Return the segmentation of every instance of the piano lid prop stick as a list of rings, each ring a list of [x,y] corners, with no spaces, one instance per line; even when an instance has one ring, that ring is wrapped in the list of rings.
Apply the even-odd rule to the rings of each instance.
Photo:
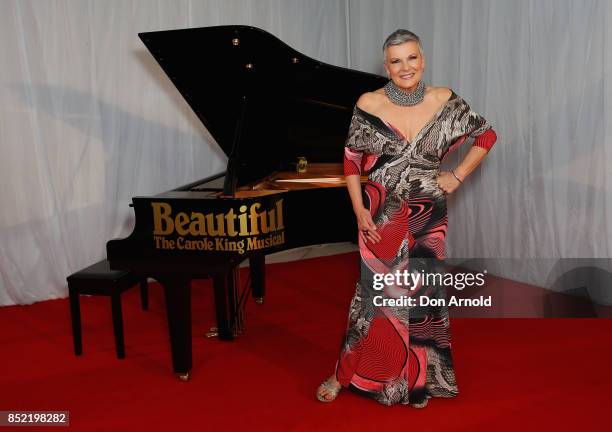
[[[242,96],[240,115],[234,132],[234,138],[230,155],[228,159],[227,173],[225,178],[223,190],[223,195],[228,196],[233,196],[236,189],[238,169],[238,159],[237,150],[238,150],[246,112],[247,104],[247,100],[246,96]]]

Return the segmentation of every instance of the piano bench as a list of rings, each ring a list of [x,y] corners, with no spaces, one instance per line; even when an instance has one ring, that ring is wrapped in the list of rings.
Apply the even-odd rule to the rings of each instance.
[[[148,292],[147,279],[139,277],[128,271],[111,270],[108,260],[102,260],[67,277],[69,292],[74,351],[77,356],[82,354],[82,343],[80,301],[80,294],[110,296],[111,304],[116,351],[117,358],[121,359],[125,358],[125,354],[121,294],[138,283],[140,284],[141,304],[143,310],[148,310]]]

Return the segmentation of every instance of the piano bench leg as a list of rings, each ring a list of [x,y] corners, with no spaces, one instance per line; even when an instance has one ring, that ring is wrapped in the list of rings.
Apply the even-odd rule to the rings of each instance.
[[[116,354],[118,359],[125,359],[124,331],[123,326],[122,309],[120,293],[115,294],[111,295],[111,304],[113,323],[114,337],[115,335]]]
[[[73,341],[74,351],[75,355],[79,356],[82,355],[82,334],[81,325],[80,302],[80,296],[77,290],[69,287],[69,295],[71,318]]]

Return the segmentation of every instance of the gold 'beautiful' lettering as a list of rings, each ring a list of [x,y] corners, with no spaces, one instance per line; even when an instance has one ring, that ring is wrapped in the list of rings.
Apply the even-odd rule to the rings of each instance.
[[[276,225],[274,230],[280,230],[284,229],[283,212],[282,203],[283,199],[279,199],[276,203],[277,216],[278,224]]]
[[[225,234],[224,214],[216,214],[211,213],[206,215],[206,221],[208,234],[211,236],[224,236]],[[216,218],[216,228],[214,221]]]
[[[242,205],[239,209],[240,213],[238,217],[240,226],[240,231],[239,235],[242,236],[248,236],[249,234],[247,221],[247,217],[246,213],[247,207],[246,205]]]
[[[174,226],[172,218],[170,216],[172,212],[171,206],[166,203],[152,203],[154,220],[154,235],[168,235],[174,231]]]
[[[205,236],[206,234],[205,223],[205,219],[203,214],[198,212],[191,212],[191,222],[189,230],[189,234],[193,236]]]
[[[189,216],[186,213],[180,212],[176,215],[175,225],[175,229],[178,235],[184,236],[188,234],[188,230],[185,226],[189,224],[190,220]]]
[[[274,208],[262,209],[262,204],[258,202],[253,203],[249,206],[245,205],[240,206],[237,213],[232,207],[226,213],[211,213],[205,214],[193,211],[189,214],[182,212],[173,215],[172,207],[169,203],[161,202],[152,202],[153,216],[153,234],[157,236],[165,236],[175,233],[181,236],[207,236],[214,237],[227,236],[231,237],[240,236],[249,236],[272,233],[283,230],[284,226],[282,202],[284,200],[280,199],[275,202]]]

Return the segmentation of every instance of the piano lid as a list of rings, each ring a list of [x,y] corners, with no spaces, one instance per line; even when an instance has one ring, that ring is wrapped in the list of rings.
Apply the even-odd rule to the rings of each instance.
[[[342,160],[342,153],[354,104],[362,93],[382,87],[388,81],[381,76],[325,64],[308,57],[291,48],[274,36],[258,28],[246,26],[218,26],[199,28],[139,33],[141,39],[225,153],[231,156],[234,135],[244,96],[247,104],[239,149],[235,152],[240,162],[240,184],[279,169],[288,169],[298,156],[305,156],[312,162],[338,162]]]

